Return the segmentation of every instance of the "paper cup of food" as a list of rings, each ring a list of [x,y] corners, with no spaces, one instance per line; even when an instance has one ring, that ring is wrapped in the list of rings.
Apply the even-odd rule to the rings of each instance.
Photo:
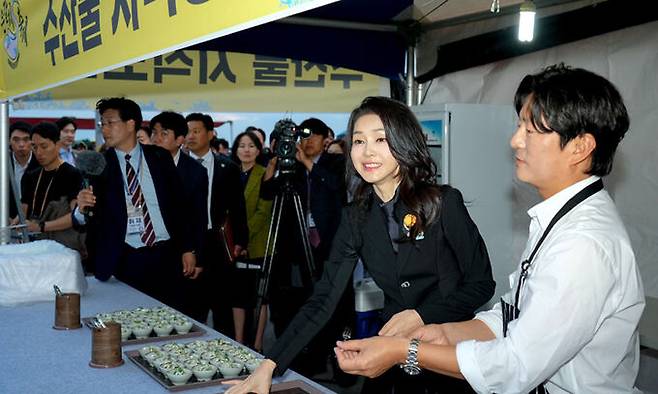
[[[190,379],[192,375],[192,371],[179,365],[168,371],[167,372],[167,376],[172,383],[177,386],[185,384]]]

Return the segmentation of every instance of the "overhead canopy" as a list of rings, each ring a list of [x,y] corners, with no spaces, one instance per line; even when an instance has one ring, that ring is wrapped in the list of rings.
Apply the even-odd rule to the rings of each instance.
[[[196,49],[244,52],[278,57],[300,59],[338,66],[396,79],[405,73],[405,50],[415,41],[420,49],[416,74],[424,81],[443,74],[523,54],[658,19],[655,2],[639,0],[534,0],[538,17],[535,42],[531,44],[520,44],[515,38],[519,7],[523,0],[499,0],[500,12],[491,13],[492,0],[352,0],[343,0],[336,3],[238,33],[197,44]]]
[[[229,34],[330,3],[337,0],[225,0],[221,1],[201,0],[151,0],[137,1],[119,0],[111,1],[89,0],[81,1],[57,0],[41,1],[11,0],[2,4],[3,50],[0,56],[0,98],[11,98],[74,80],[145,59],[206,40]]]

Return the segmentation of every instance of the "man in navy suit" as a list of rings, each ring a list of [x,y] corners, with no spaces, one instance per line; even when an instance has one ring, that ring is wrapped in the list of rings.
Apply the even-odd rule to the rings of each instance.
[[[158,146],[137,144],[136,131],[142,121],[141,109],[134,101],[123,98],[109,98],[99,100],[96,107],[100,114],[103,136],[109,149],[104,153],[107,164],[102,174],[78,194],[78,206],[74,213],[74,221],[88,228],[88,245],[90,249],[90,258],[94,259],[97,278],[104,281],[112,276],[149,295],[178,309],[183,304],[178,290],[184,277],[193,277],[196,273],[196,259],[194,247],[185,217],[183,187],[170,153]],[[94,215],[82,216],[92,211]]]
[[[190,233],[197,256],[202,256],[204,248],[203,243],[208,221],[207,212],[208,179],[205,168],[199,163],[179,148],[184,144],[187,131],[187,124],[183,115],[170,111],[164,111],[150,120],[151,140],[154,144],[167,150],[172,156],[183,185],[185,197],[185,206],[190,210],[186,218],[189,224]],[[204,322],[207,316],[202,316],[204,311],[200,304],[195,289],[198,285],[198,281],[187,281],[183,289],[184,304],[183,312],[197,320]],[[191,278],[196,279],[199,273],[203,270],[202,265],[203,260],[198,258],[195,273]]]
[[[232,269],[227,255],[223,249],[220,237],[220,229],[228,219],[231,227],[234,244],[233,250],[229,251],[233,257],[245,255],[248,241],[248,234],[245,202],[240,179],[240,171],[237,165],[224,155],[215,155],[210,149],[210,142],[214,136],[214,123],[209,115],[194,112],[186,117],[188,132],[186,139],[190,152],[190,157],[196,160],[204,166],[207,172],[209,188],[207,205],[208,221],[205,237],[203,260],[204,268],[201,279],[203,293],[199,296],[201,301],[209,302],[209,305],[200,304],[206,317],[209,309],[213,311],[213,328],[229,336],[233,336],[234,329],[230,296]]]

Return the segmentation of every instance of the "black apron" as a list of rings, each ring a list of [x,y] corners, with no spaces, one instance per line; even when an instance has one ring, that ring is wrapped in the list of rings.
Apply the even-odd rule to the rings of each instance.
[[[556,214],[551,221],[541,237],[535,246],[530,256],[521,263],[521,271],[517,285],[514,301],[514,305],[509,304],[501,297],[501,306],[503,321],[503,336],[506,337],[509,323],[518,318],[520,311],[518,306],[519,300],[520,290],[528,275],[528,271],[532,263],[534,256],[554,225],[566,214],[572,209],[586,199],[604,188],[601,178],[586,187],[570,199]],[[543,383],[529,392],[531,394],[548,394]]]

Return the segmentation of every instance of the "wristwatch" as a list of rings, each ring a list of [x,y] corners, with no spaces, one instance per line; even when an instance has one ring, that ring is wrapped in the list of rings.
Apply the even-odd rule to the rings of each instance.
[[[421,370],[419,366],[418,359],[418,348],[420,340],[415,338],[410,341],[409,345],[407,357],[405,363],[400,365],[404,372],[412,376],[420,374]]]
[[[43,220],[39,222],[39,224],[40,232],[44,233],[45,231],[45,220],[44,222]]]

